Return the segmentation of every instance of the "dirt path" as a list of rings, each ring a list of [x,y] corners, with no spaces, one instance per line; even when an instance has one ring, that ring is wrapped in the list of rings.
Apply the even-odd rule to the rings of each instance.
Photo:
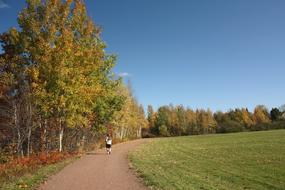
[[[119,144],[112,147],[112,155],[107,155],[105,151],[101,150],[94,152],[88,154],[79,160],[70,165],[66,167],[59,173],[49,178],[48,181],[39,188],[41,190],[145,190],[147,189],[135,176],[133,172],[129,168],[127,157],[128,152],[147,141],[142,139]]]

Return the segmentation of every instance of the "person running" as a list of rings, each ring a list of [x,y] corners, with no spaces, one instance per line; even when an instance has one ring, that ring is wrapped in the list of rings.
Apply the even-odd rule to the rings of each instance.
[[[105,140],[106,144],[106,148],[107,154],[111,154],[112,139],[110,135],[108,133]]]

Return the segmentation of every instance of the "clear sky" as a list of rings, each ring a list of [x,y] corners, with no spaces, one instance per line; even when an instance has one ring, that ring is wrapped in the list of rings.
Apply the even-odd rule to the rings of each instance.
[[[194,108],[209,108],[215,111],[219,110],[226,111],[231,108],[242,107],[248,107],[251,111],[257,104],[263,104],[270,108],[285,104],[285,0],[279,0],[85,0],[89,14],[97,24],[103,28],[103,39],[108,44],[107,52],[118,54],[118,62],[114,70],[118,74],[122,74],[126,80],[130,79],[136,98],[146,107],[149,103],[156,108],[161,105],[172,104],[181,104]],[[16,19],[17,13],[25,5],[24,0],[0,0],[0,32],[6,31],[9,27],[17,25]]]

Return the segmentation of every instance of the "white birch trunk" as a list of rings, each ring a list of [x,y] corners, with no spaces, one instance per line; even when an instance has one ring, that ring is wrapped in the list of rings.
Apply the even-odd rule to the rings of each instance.
[[[27,145],[27,155],[29,158],[30,154],[30,150],[31,152],[30,146],[31,142],[30,144],[31,133],[31,129],[30,125],[28,129],[28,133],[27,142],[28,140]]]
[[[63,127],[60,119],[60,125],[59,140],[59,152],[62,152],[63,148],[62,143],[64,130],[63,129]]]
[[[15,127],[17,130],[17,152],[20,157],[20,154],[23,158],[22,142],[21,138],[21,134],[20,127],[18,121],[18,113],[17,106],[14,100],[13,104],[14,110],[14,121]]]
[[[27,145],[27,155],[29,158],[32,149],[31,148],[31,134],[33,125],[32,116],[32,107],[30,102],[28,106],[28,110],[29,116],[28,114],[29,119],[28,126],[28,131],[27,142],[28,140]]]

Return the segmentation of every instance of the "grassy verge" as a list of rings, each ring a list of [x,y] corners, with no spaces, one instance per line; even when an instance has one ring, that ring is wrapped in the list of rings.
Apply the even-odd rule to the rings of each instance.
[[[239,189],[285,189],[285,130],[273,130],[275,131],[235,133],[237,134],[211,135],[195,136],[155,139],[150,143],[143,145],[137,150],[129,155],[133,166],[151,189],[162,189],[166,190],[171,189],[226,189],[230,190]]]
[[[54,174],[61,170],[66,166],[74,161],[80,157],[75,157],[69,158],[54,164],[47,165],[41,166],[36,169],[32,172],[27,173],[21,176],[11,176],[11,178],[7,181],[2,184],[0,184],[0,189],[11,190],[20,190],[27,189],[31,190],[35,189],[49,177],[49,176]]]

